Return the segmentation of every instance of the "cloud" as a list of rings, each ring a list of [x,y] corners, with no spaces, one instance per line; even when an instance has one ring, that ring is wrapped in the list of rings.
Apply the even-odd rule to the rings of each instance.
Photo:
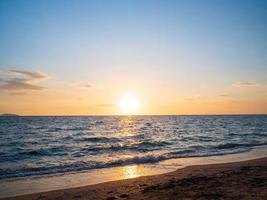
[[[82,88],[89,89],[92,87],[90,84],[89,84],[84,84],[79,86]]]
[[[9,95],[16,96],[28,95],[27,94],[26,92],[12,92],[10,93],[9,94]]]
[[[31,72],[19,70],[9,70],[8,72],[12,75],[16,75],[23,76],[29,79],[34,80],[42,80],[47,78],[47,75],[43,74],[45,73],[37,72]]]
[[[238,82],[234,84],[232,84],[236,87],[256,87],[260,85],[259,83],[255,82]]]
[[[29,83],[26,81],[22,79],[16,79],[18,80],[13,79],[15,80],[10,80],[4,81],[4,84],[2,85],[0,85],[0,89],[11,90],[41,90],[46,88],[41,86],[40,86]]]
[[[233,97],[231,95],[225,94],[222,94],[218,95],[218,97]]]
[[[8,79],[0,79],[0,82],[2,82],[2,84],[0,84],[0,89],[5,90],[41,90],[45,89],[45,87],[37,85],[36,86],[36,82],[39,82],[49,77],[45,74],[40,72],[31,72],[19,70],[8,70],[9,77],[10,76],[12,76]]]

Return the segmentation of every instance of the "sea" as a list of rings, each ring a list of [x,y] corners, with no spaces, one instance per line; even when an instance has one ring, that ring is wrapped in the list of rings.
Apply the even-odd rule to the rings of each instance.
[[[175,158],[198,157],[232,154],[249,151],[260,146],[267,145],[267,115],[202,115],[200,116],[66,116],[4,116],[0,117],[0,180],[38,176],[51,175],[61,173],[78,172],[84,170],[106,168],[136,164],[155,163],[166,160]]]

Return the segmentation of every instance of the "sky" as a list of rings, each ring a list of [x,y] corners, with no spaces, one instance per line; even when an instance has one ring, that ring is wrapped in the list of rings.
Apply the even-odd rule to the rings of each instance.
[[[126,95],[131,95],[138,99],[139,106],[134,114],[144,115],[223,114],[267,114],[267,1],[263,0],[160,0],[57,0],[0,0],[0,113],[14,113],[22,115],[114,115],[123,114],[119,103]]]

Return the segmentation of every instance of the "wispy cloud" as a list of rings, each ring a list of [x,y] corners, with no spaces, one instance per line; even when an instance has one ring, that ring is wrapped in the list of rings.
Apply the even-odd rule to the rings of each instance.
[[[12,92],[10,93],[9,94],[9,95],[16,96],[28,95],[27,94],[26,92]]]
[[[256,87],[260,85],[259,83],[255,82],[237,82],[233,84],[235,87]]]
[[[80,85],[81,88],[90,89],[92,86],[89,84],[84,84]]]
[[[47,78],[47,75],[41,72],[31,72],[19,70],[9,70],[8,72],[12,75],[16,75],[23,76],[29,79],[34,80],[42,80]]]
[[[40,86],[32,84],[33,83],[29,83],[25,80],[21,79],[12,79],[14,80],[10,80],[4,81],[4,84],[2,85],[0,85],[0,89],[11,90],[41,90],[46,88],[44,87]]]
[[[45,74],[41,72],[33,72],[18,70],[8,70],[9,78],[7,79],[0,79],[0,89],[5,90],[42,90],[46,88],[44,87],[36,84],[36,83],[48,78],[49,77]]]
[[[226,97],[224,98],[233,97],[231,95],[225,94],[221,94],[217,96],[220,97]]]

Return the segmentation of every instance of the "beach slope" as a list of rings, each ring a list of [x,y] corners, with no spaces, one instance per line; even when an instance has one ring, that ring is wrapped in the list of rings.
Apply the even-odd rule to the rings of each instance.
[[[67,199],[99,199],[111,200],[122,199],[134,199],[138,200],[145,199],[267,199],[267,158],[263,158],[259,159],[240,162],[221,164],[190,166],[170,173],[164,174],[110,182],[82,187],[33,194],[15,197],[5,198],[11,200],[17,199],[19,200],[34,199],[38,200]]]

